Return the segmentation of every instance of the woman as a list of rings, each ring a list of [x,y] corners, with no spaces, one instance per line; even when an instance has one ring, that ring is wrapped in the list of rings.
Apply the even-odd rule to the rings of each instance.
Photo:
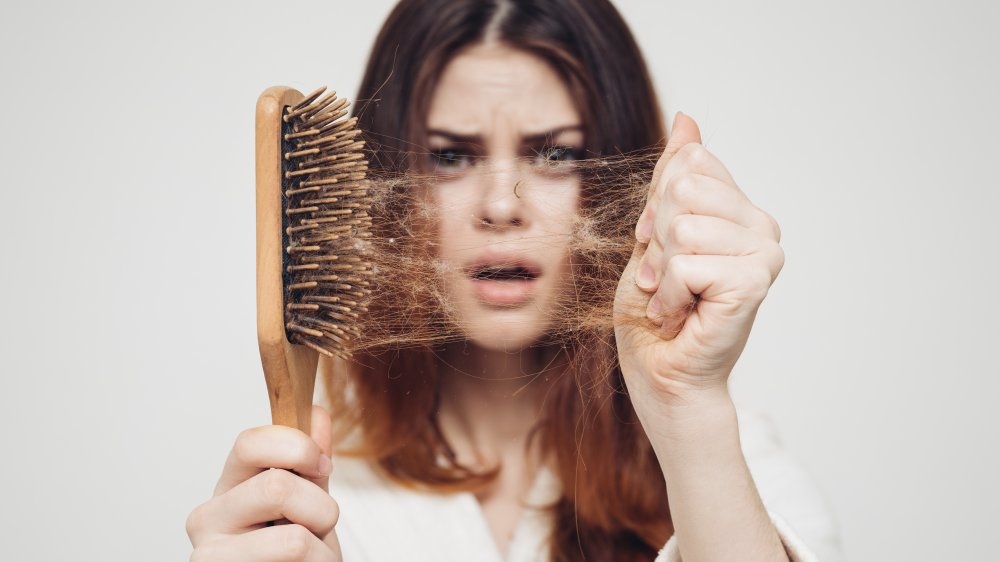
[[[435,212],[432,248],[440,260],[454,265],[440,287],[463,339],[448,344],[362,353],[348,378],[326,378],[335,419],[316,407],[311,437],[289,428],[266,426],[239,435],[212,499],[193,511],[187,525],[196,560],[511,560],[808,560],[813,556],[803,542],[761,498],[744,454],[726,380],[745,344],[756,312],[783,263],[777,222],[746,199],[720,161],[702,147],[694,120],[678,113],[667,146],[655,95],[639,50],[616,10],[605,0],[401,1],[377,38],[361,89],[360,125],[368,139],[375,171],[427,171],[434,180],[423,195]],[[549,341],[557,311],[573,293],[577,265],[570,242],[578,210],[603,203],[601,190],[588,190],[570,163],[585,156],[630,153],[662,146],[646,204],[634,226],[635,250],[619,267],[613,307],[622,318],[640,308],[650,322],[619,322],[613,330],[584,330],[570,343]],[[823,506],[807,499],[789,507],[821,522],[809,540],[829,540]],[[794,479],[778,483],[784,496],[813,493],[809,485]],[[777,454],[767,453],[775,473],[797,475]],[[283,516],[291,525],[265,526]],[[398,224],[383,220],[384,236]],[[332,449],[346,456],[330,463]]]

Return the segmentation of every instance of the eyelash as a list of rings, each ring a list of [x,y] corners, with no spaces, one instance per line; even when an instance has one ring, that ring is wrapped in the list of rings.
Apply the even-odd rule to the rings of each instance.
[[[551,165],[561,162],[580,160],[583,156],[583,151],[574,147],[562,145],[548,146],[536,152],[535,157],[545,163]],[[552,155],[564,156],[568,158],[554,160],[550,159]]]
[[[467,153],[460,147],[445,147],[431,151],[430,155],[432,163],[435,169],[451,169],[448,171],[456,171],[473,164],[482,157]],[[583,151],[574,147],[563,145],[545,146],[539,150],[532,150],[535,164],[554,166],[560,163],[579,160],[583,158]],[[558,159],[551,159],[554,155]]]
[[[431,151],[430,155],[433,167],[438,170],[443,169],[452,169],[451,172],[458,168],[453,164],[449,164],[448,160],[466,159],[465,164],[471,165],[473,163],[468,161],[475,156],[463,152],[463,148],[453,147],[446,147]]]

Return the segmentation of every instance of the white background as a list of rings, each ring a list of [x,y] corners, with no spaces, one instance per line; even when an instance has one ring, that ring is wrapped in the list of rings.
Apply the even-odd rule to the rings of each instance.
[[[7,560],[186,560],[191,549],[183,529],[186,513],[209,496],[231,443],[241,429],[270,421],[256,347],[254,303],[253,106],[260,90],[277,83],[308,89],[326,83],[353,97],[372,41],[391,1],[358,2],[120,2],[4,3],[0,9],[0,331],[2,386],[0,393],[0,558]],[[770,413],[785,441],[828,495],[850,560],[984,560],[998,557],[998,407],[998,187],[995,166],[1000,145],[998,4],[986,1],[618,2],[643,46],[667,112],[683,110],[699,120],[708,148],[721,157],[753,201],[779,219],[787,264],[764,304],[732,385],[739,404]]]

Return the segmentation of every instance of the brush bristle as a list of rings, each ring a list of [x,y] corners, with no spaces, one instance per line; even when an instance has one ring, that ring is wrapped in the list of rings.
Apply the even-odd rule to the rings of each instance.
[[[306,96],[301,103],[285,109],[282,132],[283,140],[284,279],[285,327],[289,341],[309,347],[328,356],[349,357],[351,340],[359,335],[357,325],[358,315],[365,312],[370,292],[368,279],[372,272],[368,254],[371,220],[369,213],[368,184],[365,178],[368,164],[364,157],[356,118],[346,119],[348,102],[332,91],[324,95],[325,87]]]

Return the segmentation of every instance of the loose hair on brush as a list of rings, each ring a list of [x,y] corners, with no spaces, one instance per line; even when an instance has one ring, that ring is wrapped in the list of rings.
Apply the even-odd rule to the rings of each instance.
[[[606,0],[402,0],[389,16],[377,37],[354,106],[365,141],[373,186],[371,251],[375,268],[393,273],[374,277],[369,313],[360,330],[364,337],[349,362],[323,365],[322,374],[333,414],[340,453],[367,458],[394,481],[407,486],[444,493],[480,490],[496,477],[499,467],[482,472],[459,464],[437,425],[439,376],[435,345],[461,340],[435,278],[436,263],[422,225],[433,215],[411,191],[428,177],[420,175],[420,157],[426,154],[426,117],[436,84],[447,63],[466,47],[493,40],[545,59],[564,81],[583,119],[586,158],[573,164],[581,179],[583,203],[572,246],[574,283],[536,352],[553,359],[559,370],[544,401],[540,420],[530,435],[552,459],[563,490],[560,498],[548,507],[553,516],[550,558],[553,562],[577,560],[650,561],[673,532],[663,477],[652,449],[632,407],[617,361],[612,310],[615,288],[633,249],[633,228],[645,201],[652,170],[666,139],[653,85],[638,46],[617,10]]]

